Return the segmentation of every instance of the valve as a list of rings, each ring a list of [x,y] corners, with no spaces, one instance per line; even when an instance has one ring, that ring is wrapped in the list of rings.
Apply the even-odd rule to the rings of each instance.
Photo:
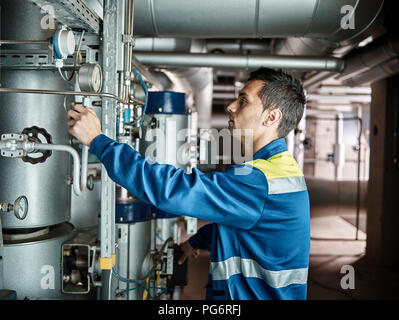
[[[28,201],[26,197],[24,196],[20,196],[15,200],[13,204],[7,203],[0,203],[0,211],[5,212],[9,212],[13,211],[16,218],[20,220],[24,220],[26,218],[28,210]]]
[[[50,134],[43,128],[40,128],[36,126],[31,126],[33,127],[25,128],[23,129],[22,134],[24,134],[28,136],[28,140],[32,142],[39,143],[44,143],[51,144],[52,142],[52,138]],[[21,159],[25,162],[28,162],[32,164],[42,163],[46,161],[46,159],[50,157],[53,151],[49,150],[41,150],[37,152],[41,154],[41,156],[39,157],[33,157],[26,155]],[[44,137],[46,141],[42,141],[39,136],[41,136],[40,135]]]
[[[20,133],[16,133],[2,134],[0,143],[1,155],[5,157],[17,158],[21,158],[24,162],[28,162],[32,164],[41,163],[45,162],[47,158],[51,156],[52,152],[51,150],[35,150],[34,144],[39,143],[43,143],[52,144],[52,137],[45,129],[34,126],[32,127],[26,128]],[[32,157],[29,155],[27,155],[31,153],[39,153],[42,155],[39,157]]]

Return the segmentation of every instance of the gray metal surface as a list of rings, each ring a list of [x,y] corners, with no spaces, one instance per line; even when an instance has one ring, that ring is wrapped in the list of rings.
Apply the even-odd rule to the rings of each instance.
[[[17,291],[17,298],[21,300],[27,297],[31,299],[65,299],[73,297],[62,294],[61,289],[61,276],[60,272],[61,256],[61,244],[70,237],[72,230],[72,226],[68,224],[62,224],[55,227],[46,235],[23,241],[5,242],[4,249],[4,286],[10,289]]]
[[[339,42],[356,38],[367,28],[374,23],[379,15],[384,0],[339,0],[329,1],[307,0],[295,0],[287,1],[273,0],[263,1],[255,0],[245,1],[239,0],[221,1],[207,0],[197,1],[175,0],[166,1],[158,0],[136,0],[135,15],[135,32],[136,36],[152,37],[221,38],[310,37],[327,39],[333,42]],[[353,5],[356,9],[356,29],[342,29],[340,23],[343,16],[340,9],[345,5]]]
[[[261,67],[281,68],[286,69],[304,70],[308,71],[313,70],[322,71],[326,70],[340,72],[344,67],[344,61],[333,57],[305,57],[275,56],[239,55],[190,53],[190,54],[175,53],[147,52],[135,52],[136,58],[145,65],[168,66],[191,67],[210,67],[233,68],[248,68],[253,69]]]
[[[11,202],[21,195],[25,195],[29,202],[29,213],[25,220],[18,220],[14,215],[8,214],[3,215],[3,228],[31,228],[57,224],[68,220],[70,204],[70,187],[67,182],[70,175],[71,158],[69,154],[61,152],[54,152],[44,163],[32,164],[24,162],[20,159],[0,157],[0,199],[4,202]],[[10,93],[0,93],[0,133],[22,132],[23,128],[35,126],[46,129],[51,136],[53,144],[69,144],[69,136],[66,121],[66,110],[63,96]],[[44,88],[57,90],[61,89],[68,90],[70,86],[58,76],[56,72],[46,71],[2,70],[1,81],[3,86],[40,89]]]
[[[98,217],[100,213],[101,207],[101,180],[94,180],[94,189],[91,191],[86,189],[81,196],[77,196],[72,192],[71,207],[71,217],[69,221],[76,229],[86,228],[98,225]]]
[[[1,14],[1,40],[45,40],[51,37],[54,33],[55,29],[42,29],[40,25],[41,21],[44,16],[36,5],[26,0],[15,0],[11,1],[7,0],[0,0],[0,6],[2,7]],[[22,48],[29,49],[47,49],[47,45],[39,44],[22,44],[20,45],[13,45],[11,46],[3,45],[1,49],[18,49]]]

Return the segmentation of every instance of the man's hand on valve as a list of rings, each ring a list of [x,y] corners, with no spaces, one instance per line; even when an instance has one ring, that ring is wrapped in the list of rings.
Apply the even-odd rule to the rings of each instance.
[[[68,123],[69,128],[68,132],[80,141],[86,146],[90,146],[92,140],[102,133],[101,127],[101,123],[94,110],[88,107],[84,107],[78,104],[75,104],[72,109],[68,111],[67,116],[68,120],[67,125]]]

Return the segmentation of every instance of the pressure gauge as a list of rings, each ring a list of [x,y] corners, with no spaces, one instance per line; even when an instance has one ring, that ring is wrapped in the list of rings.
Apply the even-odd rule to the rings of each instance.
[[[102,72],[101,68],[99,64],[84,64],[80,67],[78,76],[79,86],[82,91],[99,93],[101,91],[102,83]]]
[[[26,197],[24,196],[20,196],[15,200],[13,208],[14,214],[16,217],[17,218],[21,220],[25,219],[26,216],[28,211],[28,201]]]

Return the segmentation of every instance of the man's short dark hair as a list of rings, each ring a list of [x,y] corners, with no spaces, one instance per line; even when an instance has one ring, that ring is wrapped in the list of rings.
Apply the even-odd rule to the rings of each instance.
[[[279,108],[282,113],[282,118],[278,128],[279,137],[286,137],[292,130],[296,128],[303,115],[306,100],[303,88],[299,80],[286,73],[281,70],[275,70],[268,68],[261,68],[251,73],[247,81],[256,80],[264,81],[264,86],[260,89],[258,94],[263,104],[264,110],[271,108]]]

